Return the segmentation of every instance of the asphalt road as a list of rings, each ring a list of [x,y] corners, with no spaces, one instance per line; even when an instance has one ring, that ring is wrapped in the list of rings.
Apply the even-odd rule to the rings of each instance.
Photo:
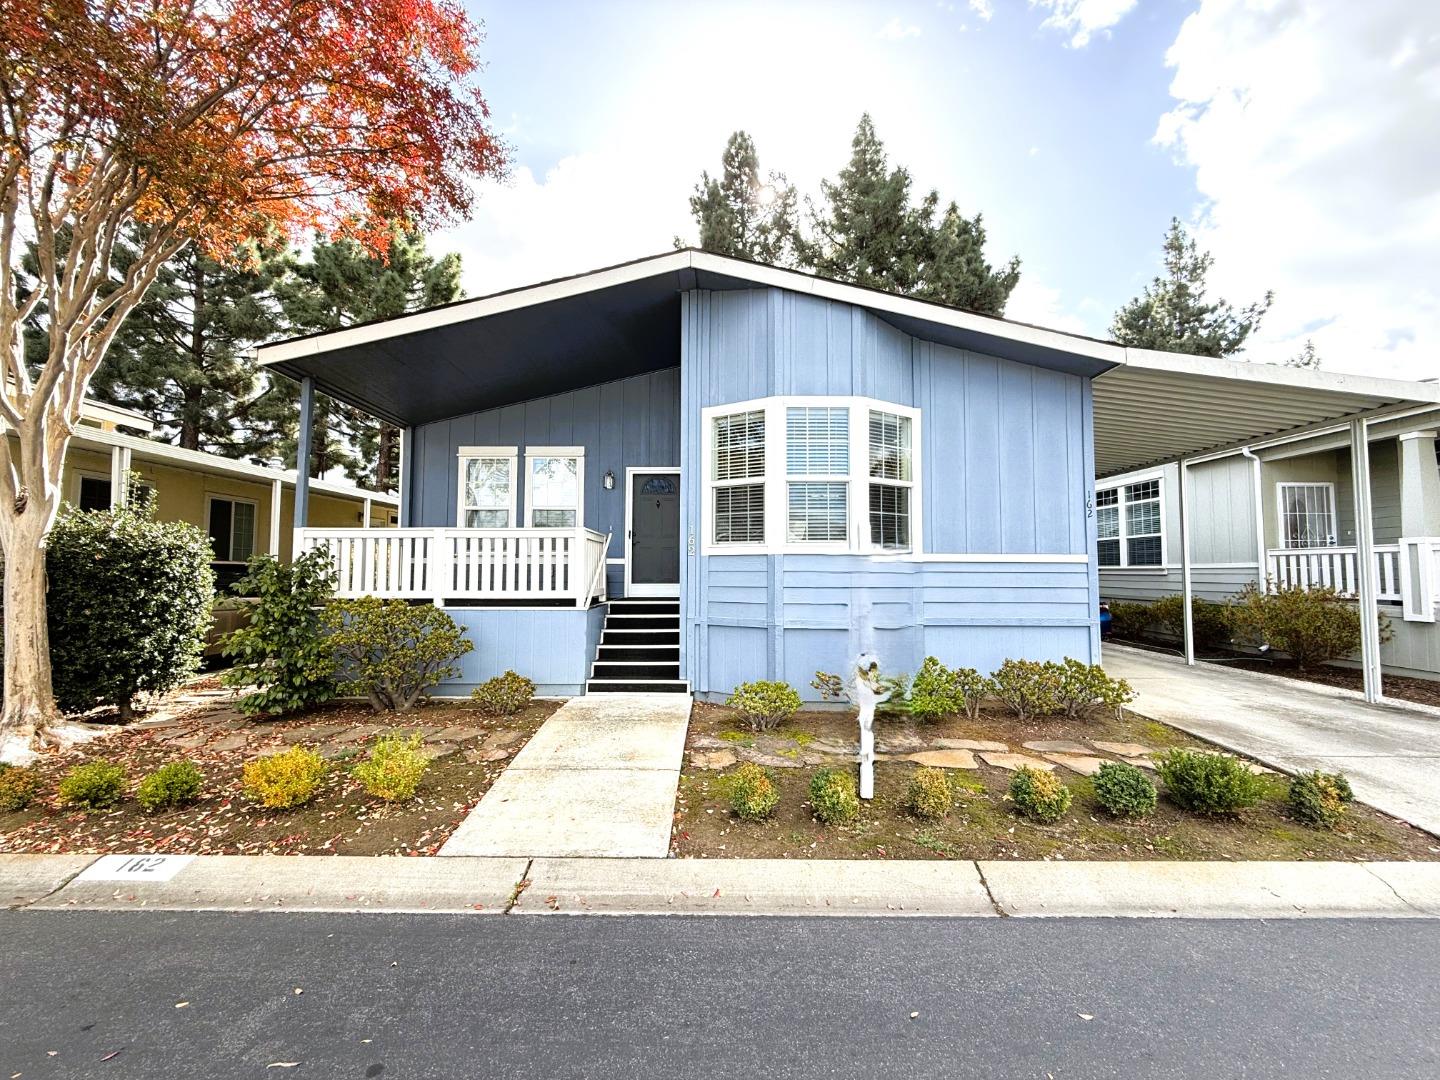
[[[231,1078],[477,1078],[806,1077],[1000,1078],[1331,1077],[1358,1080],[1440,1076],[1440,921],[951,920],[339,915],[15,911],[0,913],[0,1080],[62,1077],[212,1080]]]

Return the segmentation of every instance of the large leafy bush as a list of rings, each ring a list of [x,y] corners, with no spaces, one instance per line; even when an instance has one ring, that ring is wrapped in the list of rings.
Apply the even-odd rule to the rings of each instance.
[[[1086,664],[1073,658],[1066,658],[1060,665],[1058,681],[1053,691],[1056,709],[1071,719],[1083,717],[1099,707],[1113,712],[1118,716],[1122,714],[1124,707],[1132,702],[1136,695],[1126,680],[1110,677],[1099,664]]]
[[[235,585],[235,591],[248,598],[249,622],[226,637],[221,652],[235,663],[223,678],[227,686],[255,688],[237,702],[246,714],[284,715],[329,700],[335,695],[333,654],[321,631],[321,612],[334,593],[334,572],[327,551],[318,548],[285,565],[267,554],[251,558],[246,575]]]
[[[1334,589],[1290,587],[1267,592],[1250,583],[1237,596],[1231,610],[1237,635],[1251,644],[1268,646],[1289,655],[1301,671],[1355,653],[1361,647],[1361,617],[1354,603],[1340,596]],[[1382,613],[1379,617],[1380,641],[1388,641],[1392,635],[1389,619]]]
[[[1228,644],[1232,635],[1232,614],[1229,605],[1192,597],[1191,611],[1195,645],[1200,648],[1213,649]],[[1184,609],[1183,594],[1171,594],[1163,597],[1148,605],[1149,616],[1170,634],[1182,640],[1184,633]],[[1112,606],[1112,626],[1115,611]]]
[[[791,717],[801,708],[802,702],[799,693],[786,682],[765,680],[741,684],[734,688],[726,703],[738,712],[751,728],[758,731],[770,730]]]
[[[454,661],[475,648],[451,616],[431,604],[411,605],[402,600],[385,600],[370,596],[330,604],[322,618],[322,627],[335,659],[341,693],[366,697],[376,712],[406,712],[434,686],[449,678],[457,678],[461,671]]]
[[[927,657],[915,676],[910,688],[910,712],[919,719],[930,719],[962,714],[971,719],[977,718],[984,699],[993,692],[992,681],[972,668],[950,669],[935,657]]]
[[[1260,779],[1240,760],[1218,753],[1179,749],[1173,749],[1156,759],[1156,767],[1170,798],[1183,808],[1200,813],[1216,815],[1232,814],[1259,801],[1263,790]]]
[[[1111,632],[1114,637],[1125,640],[1138,640],[1144,637],[1146,631],[1158,622],[1150,604],[1130,601],[1110,601],[1109,606],[1111,617]]]
[[[186,523],[154,521],[149,499],[137,497],[130,506],[110,511],[64,511],[47,539],[47,607],[52,676],[57,703],[64,712],[83,712],[100,705],[116,705],[123,720],[128,719],[137,695],[171,690],[199,669],[214,598],[213,554],[204,531]]]
[[[1060,710],[1062,682],[1064,671],[1062,666],[1053,662],[1007,659],[991,676],[993,696],[1009,708],[1022,720],[1038,715],[1052,714]]]

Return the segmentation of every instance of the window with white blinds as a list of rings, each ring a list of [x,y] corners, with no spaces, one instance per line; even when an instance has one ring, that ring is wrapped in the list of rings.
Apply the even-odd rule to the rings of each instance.
[[[763,410],[751,410],[727,415],[715,416],[712,420],[712,463],[711,470],[713,543],[718,544],[763,544],[765,540],[765,441],[766,417]]]
[[[705,468],[708,490],[703,540],[708,549],[876,553],[911,551],[918,520],[918,409],[856,397],[775,398],[708,408],[702,413],[708,432]]]
[[[1095,491],[1095,508],[1097,527],[1097,560],[1100,567],[1161,567],[1164,563],[1163,511],[1161,497],[1161,479],[1154,478]]]

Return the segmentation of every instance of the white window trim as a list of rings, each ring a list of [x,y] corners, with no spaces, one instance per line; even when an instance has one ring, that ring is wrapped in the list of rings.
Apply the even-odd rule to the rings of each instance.
[[[575,529],[584,529],[585,477],[585,448],[581,446],[527,446],[525,448],[525,478],[524,482],[525,528],[533,528],[533,486],[531,482],[531,459],[543,457],[574,458],[577,463],[576,477],[577,485],[575,512],[576,516]],[[539,507],[539,509],[556,509],[551,507]]]
[[[864,396],[774,396],[702,408],[702,458],[701,553],[705,555],[742,554],[844,554],[909,558],[923,555],[922,418],[920,409]],[[786,415],[791,407],[848,407],[850,467],[847,481],[848,540],[788,542],[788,488]],[[872,409],[909,418],[911,447],[910,548],[903,550],[883,547],[870,542],[869,505],[869,414]],[[765,467],[763,477],[748,481],[714,481],[714,418],[758,410],[765,414]],[[763,483],[765,494],[765,542],[717,543],[714,539],[714,488],[744,483]],[[796,481],[826,481],[830,477],[796,476]],[[886,481],[886,485],[905,486],[907,481]]]
[[[252,555],[260,553],[259,540],[259,504],[258,500],[228,494],[221,492],[206,493],[205,531],[208,539],[210,533],[212,509],[214,502],[218,500],[228,501],[233,504],[247,504],[253,507],[251,547]],[[213,561],[238,565],[244,565],[249,559],[222,559],[217,556]],[[234,518],[232,512],[231,527],[231,556],[234,552]]]
[[[1318,548],[1339,546],[1339,509],[1335,483],[1326,481],[1277,481],[1275,485],[1276,489],[1276,548],[1294,551],[1314,550]],[[1328,544],[1291,548],[1286,541],[1285,489],[1296,487],[1322,487],[1328,489],[1329,503],[1331,518],[1333,542]]]
[[[472,459],[490,458],[509,459],[509,484],[507,508],[509,512],[510,529],[518,527],[517,508],[517,488],[518,448],[514,446],[459,446],[457,456],[457,497],[456,528],[465,528],[465,499],[467,460]]]
[[[1096,567],[1101,571],[1129,570],[1163,572],[1167,566],[1168,543],[1167,522],[1167,487],[1163,470],[1152,470],[1127,476],[1121,481],[1100,486],[1095,488],[1097,520],[1098,527],[1098,496],[1101,492],[1113,490],[1117,492],[1120,562],[1115,565],[1099,564],[1097,535]],[[1128,504],[1124,489],[1131,485],[1144,483],[1151,480],[1158,480],[1161,558],[1159,563],[1130,564],[1127,541],[1130,537],[1126,530],[1126,511]]]

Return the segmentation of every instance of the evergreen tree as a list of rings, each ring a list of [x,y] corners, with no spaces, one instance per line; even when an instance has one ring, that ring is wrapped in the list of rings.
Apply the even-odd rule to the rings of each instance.
[[[813,236],[800,243],[801,263],[824,276],[991,314],[1003,314],[1004,306],[1019,279],[1019,260],[1014,258],[997,271],[984,258],[985,233],[980,215],[967,220],[952,201],[936,220],[941,198],[934,189],[912,205],[910,173],[903,167],[892,168],[869,114],[862,116],[853,139],[851,159],[834,180],[821,181],[823,210],[810,209]]]
[[[396,226],[387,259],[380,259],[354,241],[316,242],[307,260],[293,261],[275,288],[289,336],[328,331],[391,317],[460,299],[460,256],[454,252],[437,259],[428,253],[423,235]],[[356,409],[322,396],[317,396],[312,444],[312,474],[319,476],[338,466],[355,482],[383,491],[393,491],[398,483],[398,430]],[[286,464],[294,464],[296,450],[293,438],[283,444]],[[284,391],[291,402],[298,400],[298,390],[292,384]]]
[[[1273,292],[1267,292],[1262,300],[1237,311],[1224,299],[1209,301],[1206,296],[1206,278],[1214,260],[1208,252],[1200,252],[1177,218],[1172,221],[1163,243],[1165,272],[1116,313],[1110,332],[1116,341],[1128,346],[1214,357],[1225,357],[1241,351],[1247,338],[1257,329],[1273,300]]]
[[[772,171],[764,182],[761,178],[758,154],[752,137],[742,130],[731,134],[722,156],[722,174],[717,179],[704,172],[690,199],[690,208],[698,226],[701,249],[775,265],[794,265],[798,227],[796,191],[783,174]]]
[[[1321,362],[1312,339],[1307,339],[1299,353],[1286,360],[1284,366],[1312,370],[1320,370]]]
[[[192,244],[165,264],[146,297],[122,326],[90,389],[98,399],[142,412],[156,422],[160,435],[179,446],[238,458],[252,456],[260,460],[288,419],[284,397],[273,392],[269,377],[258,372],[250,349],[278,333],[278,311],[270,293],[282,255],[277,248],[251,244],[245,253],[225,264],[210,258]],[[123,273],[126,258],[117,259],[117,269]]]

